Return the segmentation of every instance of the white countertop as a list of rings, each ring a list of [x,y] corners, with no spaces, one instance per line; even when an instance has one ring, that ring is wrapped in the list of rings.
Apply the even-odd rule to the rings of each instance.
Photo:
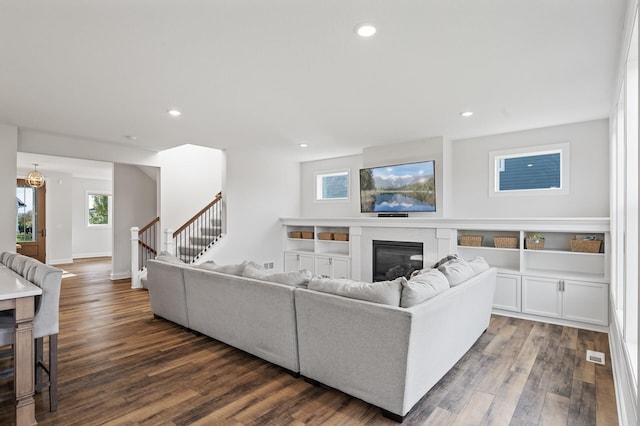
[[[33,284],[11,270],[4,265],[0,265],[0,300],[6,300],[39,295],[42,295],[42,289],[34,284]]]

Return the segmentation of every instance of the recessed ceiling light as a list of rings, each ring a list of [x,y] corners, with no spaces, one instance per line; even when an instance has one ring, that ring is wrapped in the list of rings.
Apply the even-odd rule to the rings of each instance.
[[[134,135],[125,135],[124,137],[129,140],[133,141],[137,140],[137,137]]]
[[[377,31],[375,27],[373,25],[369,24],[360,24],[355,27],[355,31],[358,36],[365,38],[373,36],[376,32]]]
[[[464,111],[466,112],[461,112],[460,115],[465,118],[471,117],[474,113],[470,111]]]
[[[172,117],[177,117],[181,115],[182,114],[179,110],[175,109],[171,109],[167,111],[169,115],[174,116]]]
[[[301,148],[307,148],[308,146],[308,144],[304,143],[300,143],[299,146]]]

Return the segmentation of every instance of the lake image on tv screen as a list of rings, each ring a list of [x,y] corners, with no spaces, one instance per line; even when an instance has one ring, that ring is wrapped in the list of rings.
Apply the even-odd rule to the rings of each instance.
[[[361,208],[362,212],[432,212],[436,211],[435,193],[434,162],[428,162],[364,169],[360,169]]]

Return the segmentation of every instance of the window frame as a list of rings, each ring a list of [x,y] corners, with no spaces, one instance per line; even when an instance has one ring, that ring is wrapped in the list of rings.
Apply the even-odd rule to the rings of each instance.
[[[350,202],[351,198],[351,173],[350,169],[336,169],[338,170],[317,171],[314,175],[314,201],[322,203],[331,202]],[[322,198],[322,186],[321,179],[324,177],[337,176],[340,175],[346,175],[346,187],[347,193],[346,197],[334,198]]]
[[[112,227],[113,221],[113,197],[111,193],[107,191],[93,190],[86,190],[85,193],[85,226],[90,229],[107,229]],[[92,196],[108,196],[108,213],[107,220],[108,220],[106,224],[90,224],[90,216],[89,212],[91,207],[88,199]]]
[[[567,142],[556,144],[526,147],[522,148],[494,151],[489,152],[489,197],[495,197],[545,196],[552,195],[568,195],[570,192],[570,144]],[[549,154],[560,153],[560,188],[544,188],[530,189],[508,190],[499,190],[499,160],[504,159]]]

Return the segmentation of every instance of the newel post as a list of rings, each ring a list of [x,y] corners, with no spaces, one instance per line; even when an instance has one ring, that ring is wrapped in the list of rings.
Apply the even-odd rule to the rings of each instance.
[[[165,247],[165,251],[172,254],[176,254],[174,250],[174,248],[173,229],[169,228],[168,228],[163,232],[165,232],[164,241]]]
[[[139,242],[138,238],[139,232],[139,227],[130,227],[131,235],[131,288],[142,288],[140,277],[139,264],[139,252],[138,254],[139,246]]]

